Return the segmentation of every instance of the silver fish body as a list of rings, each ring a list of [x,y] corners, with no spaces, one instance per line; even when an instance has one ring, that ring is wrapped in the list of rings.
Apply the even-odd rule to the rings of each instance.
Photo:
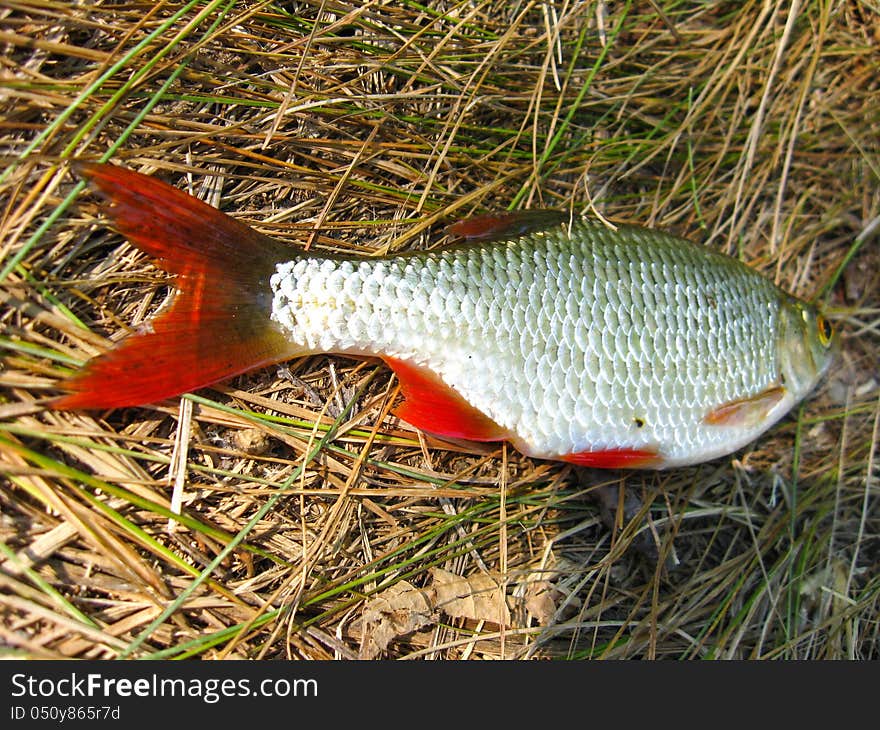
[[[329,352],[380,356],[422,368],[499,427],[500,434],[529,456],[602,464],[602,459],[577,459],[577,455],[631,452],[656,456],[634,466],[667,467],[695,463],[728,453],[755,439],[812,389],[831,359],[825,321],[814,310],[739,261],[656,231],[581,221],[503,240],[374,259],[296,257],[277,264],[271,277],[272,319],[302,352]]]

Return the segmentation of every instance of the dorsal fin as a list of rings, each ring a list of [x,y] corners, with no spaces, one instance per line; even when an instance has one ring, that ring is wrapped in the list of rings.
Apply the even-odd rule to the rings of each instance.
[[[517,211],[485,214],[463,219],[448,226],[448,233],[471,241],[493,241],[521,236],[532,232],[544,230],[557,226],[569,219],[569,215],[561,211],[549,209],[534,209]]]

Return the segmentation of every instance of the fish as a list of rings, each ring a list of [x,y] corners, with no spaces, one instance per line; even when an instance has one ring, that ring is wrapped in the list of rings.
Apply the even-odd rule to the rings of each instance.
[[[836,333],[819,308],[788,293],[739,260],[658,230],[571,217],[557,210],[531,210],[474,216],[448,227],[456,242],[440,247],[379,256],[315,255],[270,237],[165,182],[113,164],[79,162],[75,167],[102,199],[111,226],[175,277],[175,300],[148,325],[58,384],[65,393],[51,402],[54,409],[110,409],[147,404],[205,387],[246,371],[298,357],[323,353],[382,360],[396,375],[404,399],[394,414],[414,427],[443,439],[509,443],[525,456],[599,468],[660,469],[690,465],[729,455],[758,438],[811,392],[832,363]]]

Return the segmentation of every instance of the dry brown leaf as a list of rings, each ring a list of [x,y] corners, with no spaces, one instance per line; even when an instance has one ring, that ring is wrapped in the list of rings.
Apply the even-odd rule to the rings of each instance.
[[[525,608],[529,615],[533,617],[538,624],[544,626],[548,625],[552,622],[557,610],[556,598],[562,595],[549,580],[542,580],[529,583],[526,588],[525,603]]]
[[[451,618],[463,618],[479,621],[487,621],[506,626],[511,626],[511,616],[500,577],[485,574],[463,577],[436,567],[430,570],[433,582],[427,589],[419,589],[406,581],[400,581],[376,596],[366,604],[362,620],[362,637],[359,655],[361,659],[372,659],[384,652],[392,641],[434,622],[436,612],[441,611]]]
[[[434,582],[431,587],[434,593],[434,606],[452,618],[465,618],[488,621],[509,627],[511,619],[502,580],[491,575],[479,574],[465,578],[436,567],[430,570]]]
[[[359,655],[360,659],[373,659],[385,651],[392,640],[413,632],[426,625],[433,622],[434,607],[431,595],[417,588],[407,581],[399,581],[372,599],[366,604],[362,618],[362,637]]]
[[[259,429],[255,428],[246,428],[233,432],[231,440],[235,447],[247,454],[257,456],[266,453],[270,446],[270,440],[266,433]]]

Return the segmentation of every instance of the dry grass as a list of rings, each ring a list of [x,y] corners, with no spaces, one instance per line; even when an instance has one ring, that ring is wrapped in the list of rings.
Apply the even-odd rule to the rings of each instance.
[[[0,177],[2,276],[0,596],[2,651],[32,657],[468,658],[491,657],[878,657],[878,465],[880,286],[877,240],[880,179],[880,7],[867,0],[684,2],[339,2],[66,3],[0,2],[0,125],[5,168]],[[794,415],[736,458],[667,473],[595,473],[527,459],[507,448],[456,447],[426,439],[389,415],[397,385],[381,366],[318,356],[251,373],[183,400],[99,414],[50,412],[41,406],[58,378],[146,318],[169,295],[165,276],[97,220],[97,205],[58,164],[72,156],[106,157],[179,184],[271,235],[314,249],[371,252],[421,247],[441,241],[443,222],[485,209],[550,205],[658,226],[738,255],[797,294],[824,298],[843,335],[839,368]],[[641,515],[611,530],[601,522],[593,491],[609,482],[645,499]],[[670,572],[630,549],[647,512]]]

